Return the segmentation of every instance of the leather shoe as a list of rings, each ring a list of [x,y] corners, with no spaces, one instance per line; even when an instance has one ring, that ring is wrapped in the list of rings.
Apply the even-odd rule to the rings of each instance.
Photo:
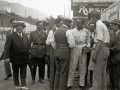
[[[32,86],[35,82],[35,80],[32,80],[31,83]]]
[[[86,90],[85,86],[80,86],[78,87],[82,89],[82,90]]]
[[[8,80],[11,76],[12,78],[12,74],[8,75],[4,78],[4,80]]]
[[[40,83],[44,84],[44,80],[42,79],[38,80]]]

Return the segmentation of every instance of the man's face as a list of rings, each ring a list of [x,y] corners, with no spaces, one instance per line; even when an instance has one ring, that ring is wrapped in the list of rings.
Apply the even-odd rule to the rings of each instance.
[[[42,22],[37,24],[37,29],[39,30],[43,30],[43,23]]]
[[[25,28],[21,25],[19,25],[16,27],[16,31],[19,33],[22,33],[24,29]]]
[[[117,25],[115,24],[111,24],[110,27],[114,32],[117,32]]]
[[[62,27],[63,21],[60,21],[60,22],[56,24],[56,25],[58,29],[61,25]]]
[[[95,25],[94,24],[90,24],[89,27],[90,32],[93,32],[95,29]]]
[[[83,25],[82,20],[78,19],[77,20],[76,24],[77,22],[77,29],[79,30],[83,28]]]
[[[15,28],[16,24],[16,20],[12,21],[12,27]]]
[[[91,22],[96,23],[96,18],[95,17],[91,17]]]

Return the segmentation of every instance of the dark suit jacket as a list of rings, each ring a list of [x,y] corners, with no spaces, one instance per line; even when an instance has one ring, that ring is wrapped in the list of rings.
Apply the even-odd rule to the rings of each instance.
[[[15,31],[14,33],[10,34],[7,39],[5,45],[5,59],[10,58],[10,61],[13,63],[19,64],[28,63],[29,61],[29,52],[28,54],[29,49],[29,45],[28,38],[26,34],[22,33],[22,40],[20,37]]]
[[[31,31],[29,38],[30,47],[31,47],[30,51],[32,56],[34,57],[41,58],[45,56],[46,54],[46,42],[45,44],[47,36],[46,32],[42,31],[40,31],[40,33],[36,30],[32,32]],[[33,42],[33,46],[32,44]]]
[[[114,40],[112,44],[113,50],[112,48],[110,53],[111,55],[110,54],[111,62],[114,64],[119,64],[120,62],[120,31],[114,38]]]

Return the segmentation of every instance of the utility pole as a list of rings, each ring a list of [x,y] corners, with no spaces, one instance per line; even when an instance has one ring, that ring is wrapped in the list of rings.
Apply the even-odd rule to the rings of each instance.
[[[65,3],[64,5],[64,18],[65,16]]]
[[[69,18],[70,16],[70,9],[69,4],[69,0],[68,1],[68,8]]]

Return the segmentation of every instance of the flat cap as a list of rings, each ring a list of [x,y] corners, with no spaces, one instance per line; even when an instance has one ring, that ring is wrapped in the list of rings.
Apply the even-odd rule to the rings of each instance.
[[[63,20],[67,20],[73,22],[71,21],[75,21],[70,18],[68,17],[63,17]]]
[[[111,21],[110,20],[110,24],[116,24],[120,25],[120,19],[115,19]]]
[[[16,27],[20,25],[24,27],[26,27],[25,23],[23,22],[25,21],[16,21]]]

